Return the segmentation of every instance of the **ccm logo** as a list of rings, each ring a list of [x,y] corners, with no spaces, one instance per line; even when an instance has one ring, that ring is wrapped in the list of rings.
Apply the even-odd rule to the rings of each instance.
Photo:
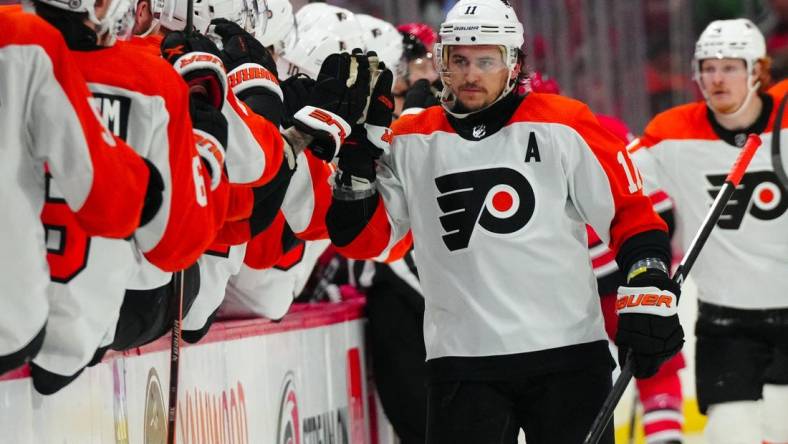
[[[619,310],[640,306],[664,306],[667,308],[671,308],[673,303],[673,297],[668,295],[646,294],[641,294],[637,295],[629,295],[618,298],[616,304],[616,309]]]
[[[309,114],[309,116],[330,126],[335,126],[338,130],[338,135],[342,144],[344,142],[347,135],[344,129],[341,124],[334,119],[332,115],[320,109],[313,109]]]
[[[261,67],[251,67],[234,71],[228,78],[229,85],[232,88],[243,82],[255,79],[262,79],[270,81],[275,84],[279,83],[277,78],[272,73],[266,69]]]

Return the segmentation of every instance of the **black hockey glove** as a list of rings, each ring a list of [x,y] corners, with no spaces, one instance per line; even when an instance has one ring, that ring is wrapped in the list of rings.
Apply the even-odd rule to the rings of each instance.
[[[364,126],[369,142],[380,151],[377,157],[384,152],[388,152],[392,137],[392,133],[390,127],[392,120],[394,108],[394,101],[392,92],[393,80],[393,74],[377,56],[375,52],[368,52],[368,57],[370,69],[371,89],[369,103],[364,115]]]
[[[270,54],[256,38],[247,32],[238,25],[225,19],[214,19],[212,22],[213,32],[222,39],[222,47],[221,56],[227,70],[229,86],[237,97],[243,101],[256,113],[264,117],[278,127],[281,123],[283,94],[277,76],[276,64]]]
[[[190,87],[190,93],[203,95],[214,108],[221,109],[225,100],[227,85],[227,79],[223,63],[220,56],[220,51],[212,41],[206,37],[197,33],[171,32],[162,40],[160,49],[163,57],[172,64],[175,69],[184,79]]]
[[[677,314],[677,306],[681,291],[680,286],[669,278],[666,273],[660,270],[650,268],[631,279],[626,286],[619,287],[616,305],[619,318],[616,343],[619,348],[619,362],[623,365],[629,350],[633,351],[633,373],[636,378],[647,378],[656,374],[662,364],[681,350],[684,340],[684,333]]]
[[[284,80],[280,83],[284,98],[284,107],[281,126],[287,128],[294,126],[294,116],[296,112],[308,104],[310,96],[315,84],[315,80],[310,78],[306,74],[301,73]]]
[[[246,63],[251,63],[259,65],[265,68],[275,76],[278,77],[276,64],[268,50],[252,35],[246,31],[237,24],[228,20],[219,18],[211,21],[212,29],[222,40],[222,49],[221,53],[222,59],[228,72]]]
[[[341,200],[358,200],[371,196],[375,191],[374,183],[376,179],[376,160],[383,151],[370,142],[367,136],[365,128],[358,124],[353,130],[352,134],[342,146],[338,155],[338,169],[334,177],[334,196]]]
[[[357,52],[353,55],[346,53],[329,55],[324,61],[307,105],[298,111],[293,118],[297,129],[315,138],[308,146],[317,157],[326,161],[333,159],[351,131],[351,125],[360,121],[366,107],[369,94],[370,76],[369,63],[366,55]]]

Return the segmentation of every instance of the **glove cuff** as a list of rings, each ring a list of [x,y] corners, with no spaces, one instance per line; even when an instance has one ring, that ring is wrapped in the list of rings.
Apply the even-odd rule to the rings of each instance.
[[[228,75],[227,80],[229,85],[235,95],[237,96],[247,89],[255,87],[261,87],[272,92],[279,97],[280,101],[284,100],[283,94],[278,81],[275,75],[265,68],[258,64],[252,63],[245,63],[233,69]]]
[[[344,144],[345,140],[351,133],[351,127],[346,121],[336,114],[326,110],[312,106],[305,106],[298,111],[294,116],[294,122],[300,123],[299,128],[308,132],[314,137],[324,139],[330,139],[334,145],[334,158],[338,152],[340,146]]]
[[[337,170],[331,178],[331,182],[334,198],[345,201],[353,201],[365,199],[375,194],[376,190],[376,181],[371,181],[365,178],[359,177]]]
[[[198,153],[209,169],[211,176],[210,190],[213,191],[218,187],[221,181],[225,156],[225,151],[220,142],[211,134],[197,129],[193,129],[194,135],[195,145]]]
[[[177,59],[172,67],[185,79],[191,73],[201,70],[210,70],[216,74],[220,82],[222,89],[222,98],[226,95],[228,83],[223,63],[219,57],[213,54],[205,52],[191,52]]]
[[[627,287],[623,286],[618,288],[618,295],[616,303],[616,309],[619,315],[633,313],[655,315],[665,317],[669,317],[677,314],[678,298],[673,292],[666,290],[662,290],[654,286],[644,287]]]

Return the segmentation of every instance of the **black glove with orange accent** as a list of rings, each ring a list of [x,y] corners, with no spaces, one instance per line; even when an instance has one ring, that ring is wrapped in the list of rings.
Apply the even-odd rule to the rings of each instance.
[[[190,88],[190,93],[203,95],[212,107],[221,110],[224,104],[227,87],[227,79],[224,66],[220,56],[220,51],[210,39],[198,33],[187,34],[179,31],[169,33],[162,41],[160,48],[163,57],[172,64],[175,69],[184,79]]]
[[[378,57],[375,52],[370,51],[367,55],[369,63],[370,75],[370,91],[369,104],[362,117],[367,138],[371,144],[379,150],[376,158],[382,154],[388,152],[392,137],[391,126],[394,108],[394,100],[392,92],[393,82],[393,74]]]
[[[251,108],[255,113],[264,117],[277,127],[281,124],[283,95],[277,76],[276,64],[268,51],[257,39],[235,23],[224,19],[214,19],[211,23],[211,31],[222,39],[222,47],[221,56],[227,71],[228,83],[234,94]]]
[[[353,55],[346,53],[328,55],[323,63],[307,105],[294,114],[295,127],[303,133],[310,135],[314,139],[307,145],[316,157],[330,162],[337,154],[351,130],[351,126],[361,119],[367,104],[369,94],[370,76],[368,57],[355,50]]]
[[[681,290],[680,286],[668,277],[664,271],[654,268],[648,268],[630,279],[627,285],[619,287],[616,307],[618,314],[618,329],[615,341],[619,349],[619,361],[622,366],[630,355],[633,360],[633,375],[637,378],[647,378],[656,374],[662,364],[681,350],[684,340],[684,332],[678,318],[677,308]]]

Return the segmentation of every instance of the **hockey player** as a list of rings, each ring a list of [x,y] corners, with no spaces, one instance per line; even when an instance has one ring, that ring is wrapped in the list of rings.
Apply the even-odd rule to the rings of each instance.
[[[121,238],[130,235],[137,226],[156,212],[161,201],[160,189],[148,189],[149,175],[157,173],[127,146],[101,125],[89,103],[90,94],[84,80],[56,29],[33,15],[16,10],[4,10],[0,15],[0,60],[0,90],[5,91],[0,116],[0,136],[3,152],[4,183],[0,197],[5,213],[1,232],[3,236],[2,276],[5,283],[3,307],[0,311],[0,374],[19,366],[36,355],[42,344],[48,308],[47,286],[49,279],[45,253],[48,242],[43,228],[38,221],[50,181],[44,179],[45,161],[51,177],[59,183],[59,199],[66,202],[78,225],[90,235]]]
[[[788,443],[788,423],[784,420],[788,405],[788,370],[785,357],[778,349],[788,343],[788,274],[783,272],[788,254],[788,224],[786,190],[774,174],[768,149],[761,149],[755,155],[741,183],[709,238],[693,269],[693,278],[698,288],[698,319],[696,325],[696,388],[701,412],[708,416],[706,434],[710,443]],[[703,218],[749,133],[759,134],[766,147],[770,147],[778,97],[765,93],[769,80],[764,38],[756,26],[746,18],[711,22],[698,38],[692,65],[696,81],[705,100],[673,108],[658,115],[648,124],[642,137],[631,145],[630,152],[646,176],[655,174],[665,190],[675,201],[678,235],[685,250]]]
[[[192,311],[184,320],[184,339],[194,343],[205,334],[225,295],[225,289],[231,277],[240,273],[238,288],[261,288],[278,273],[255,272],[275,266],[282,256],[301,242],[328,238],[324,220],[330,197],[328,179],[332,170],[316,156],[332,157],[336,149],[318,134],[307,153],[303,150],[318,128],[306,118],[327,111],[335,122],[351,120],[342,109],[347,109],[347,98],[334,96],[344,88],[330,87],[333,77],[323,74],[302,97],[286,99],[285,113],[294,112],[295,116],[282,115],[283,119],[293,122],[298,126],[285,129],[282,134],[296,154],[297,168],[282,197],[280,215],[278,206],[264,205],[264,210],[256,201],[253,208],[275,218],[274,225],[262,232],[254,217],[235,223],[234,235],[243,243],[250,241],[248,245],[227,245],[217,251],[215,257],[206,256],[201,259],[201,269],[208,273],[208,280],[201,290]],[[307,8],[308,14],[298,11],[303,23],[310,23],[310,19],[323,16],[352,18],[352,12],[331,7],[325,8]],[[329,58],[329,54],[318,51],[309,53],[309,61],[329,59],[336,63],[336,56]],[[353,90],[361,94],[353,100],[361,104],[368,93],[359,80]],[[331,36],[319,41],[338,38],[321,28],[311,31],[310,36]],[[319,254],[318,244],[308,248],[311,253],[312,264]],[[264,41],[279,41],[282,37],[268,39],[266,34],[256,36]],[[249,41],[245,47],[252,48],[260,44]],[[286,87],[284,93],[290,95],[293,89]],[[343,47],[325,45],[324,49]],[[271,32],[279,32],[279,27],[274,27]],[[246,263],[247,268],[241,268],[242,261]],[[344,42],[346,48],[352,41]],[[295,288],[285,294],[295,293]],[[312,268],[302,264],[300,268]],[[346,61],[351,56],[345,53]],[[283,306],[288,307],[292,299]],[[256,294],[248,297],[261,297]],[[333,66],[337,70],[342,66]],[[312,111],[316,107],[321,111]],[[349,133],[349,127],[343,131]]]
[[[190,267],[207,247],[224,221],[227,205],[227,190],[222,177],[222,159],[227,137],[226,122],[220,111],[200,96],[188,93],[187,85],[167,62],[121,42],[115,43],[117,32],[129,36],[133,22],[128,1],[83,2],[75,6],[57,1],[43,0],[36,5],[38,13],[61,31],[92,91],[107,125],[162,172],[164,196],[162,208],[146,226],[136,231],[134,245],[124,241],[89,237],[70,221],[70,212],[57,202],[49,199],[42,215],[43,224],[51,231],[58,230],[63,241],[57,248],[51,248],[48,256],[52,278],[51,293],[50,332],[32,368],[33,384],[40,393],[51,394],[75,378],[93,356],[108,330],[113,330],[126,288],[137,286],[138,273],[163,278],[162,286],[169,281],[169,272]],[[140,73],[129,77],[122,68],[133,63],[146,67]],[[56,189],[58,182],[53,181],[49,190]],[[142,253],[142,258],[135,257],[136,248]],[[101,17],[94,22],[90,16]]]
[[[281,212],[271,229],[259,235],[249,243],[243,265],[237,274],[230,277],[226,300],[221,312],[229,316],[263,316],[277,320],[286,313],[296,295],[300,293],[315,263],[328,244],[324,219],[331,197],[329,178],[334,170],[307,150],[299,159],[299,167],[286,194]],[[369,16],[355,15],[365,30],[364,45],[377,53],[384,62],[397,63],[401,56],[400,36],[393,26],[381,20]],[[319,47],[329,51],[333,47],[348,47],[353,44],[353,39],[344,40],[345,34],[336,34],[332,29],[321,26],[311,30],[306,41],[295,40],[290,42],[294,46],[308,45],[314,42],[325,42]],[[301,108],[297,103],[305,101],[313,85],[298,75],[285,80],[285,101],[289,108]],[[354,16],[350,11],[332,8],[311,7],[299,11],[300,23],[324,23],[339,16],[349,20]],[[299,71],[318,64],[321,59],[327,56],[319,51],[296,51],[303,56],[296,67]],[[300,28],[294,35],[306,35]]]
[[[403,40],[403,58],[396,66],[397,74],[393,90],[395,102],[395,115],[400,116],[405,108],[405,92],[412,92],[414,86],[418,86],[426,92],[430,91],[430,85],[439,84],[439,77],[433,62],[433,47],[438,38],[434,30],[424,23],[411,23],[398,26]],[[440,104],[437,100],[429,105]],[[419,82],[424,78],[426,82]]]
[[[347,257],[359,258],[379,257],[412,230],[425,304],[425,337],[428,371],[427,442],[514,442],[521,427],[529,444],[582,441],[611,386],[611,363],[587,248],[585,223],[592,225],[617,254],[617,260],[628,276],[628,286],[619,290],[622,305],[617,341],[623,356],[632,351],[635,376],[648,377],[681,348],[684,336],[675,310],[680,288],[667,277],[670,253],[666,227],[643,194],[623,144],[601,127],[585,105],[556,95],[517,94],[523,60],[523,28],[511,6],[498,0],[460,0],[448,13],[436,51],[444,84],[443,107],[430,107],[420,114],[402,117],[393,126],[394,134],[389,155],[384,154],[375,172],[373,153],[365,142],[343,146],[327,222],[332,241]],[[613,443],[612,426],[608,428],[602,442]]]

